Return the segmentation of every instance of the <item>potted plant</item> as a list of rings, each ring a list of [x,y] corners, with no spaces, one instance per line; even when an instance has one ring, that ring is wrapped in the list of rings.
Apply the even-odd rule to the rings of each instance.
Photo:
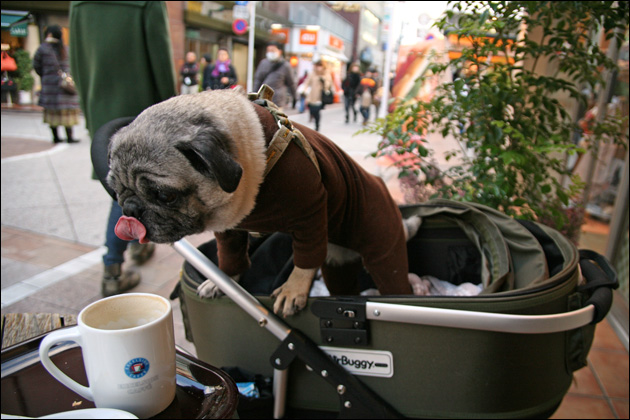
[[[602,69],[615,69],[616,65],[600,48],[596,34],[601,30],[611,42],[622,42],[628,25],[628,2],[467,1],[455,3],[435,25],[443,32],[465,42],[460,56],[447,63],[434,62],[416,83],[421,85],[426,78],[453,71],[458,77],[438,86],[429,101],[417,101],[412,98],[392,98],[396,106],[388,116],[368,126],[367,131],[380,134],[384,138],[374,156],[396,155],[401,177],[420,176],[422,183],[439,186],[436,195],[453,199],[477,202],[497,209],[510,216],[542,221],[563,232],[575,231],[576,212],[569,209],[585,185],[567,169],[565,155],[584,152],[571,139],[578,128],[576,122],[560,99],[564,95],[584,104],[586,99],[583,89],[587,86],[594,90],[602,83]],[[446,155],[447,160],[457,157],[459,161],[448,169],[438,168],[431,161],[432,150],[426,136],[432,133],[455,137],[463,149]],[[617,143],[627,143],[627,136],[621,131],[621,118],[606,118],[594,131],[613,138]],[[540,70],[542,63],[549,63],[545,72]],[[563,183],[563,177],[572,179],[569,184]]]
[[[32,103],[32,91],[34,84],[34,78],[32,74],[32,61],[27,51],[23,49],[20,49],[15,52],[14,57],[18,67],[16,73],[15,81],[20,94],[20,104],[28,104]]]

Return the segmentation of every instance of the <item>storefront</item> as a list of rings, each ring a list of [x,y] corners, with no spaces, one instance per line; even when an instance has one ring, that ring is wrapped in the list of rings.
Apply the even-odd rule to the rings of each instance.
[[[14,58],[19,69],[14,72],[2,72],[2,102],[10,104],[32,104],[33,80],[35,83],[35,90],[39,89],[39,78],[34,77],[34,72],[29,76],[21,68],[33,55],[39,45],[39,29],[34,23],[33,17],[29,11],[15,10],[2,10],[2,29],[1,33],[2,51]],[[26,87],[18,92],[18,87]]]
[[[24,40],[28,34],[29,11],[2,10],[1,20],[2,30],[1,32],[2,36],[2,45],[9,45],[10,49],[24,48]]]
[[[350,60],[344,53],[345,44],[343,40],[324,29],[314,26],[303,26],[285,29],[288,36],[286,40],[285,56],[289,59],[293,59],[292,64],[295,70],[296,80],[302,77],[306,72],[311,73],[313,69],[313,63],[319,60],[322,60],[331,74],[337,91],[336,102],[339,100],[339,96],[341,89],[341,83],[346,64]],[[277,32],[283,30],[279,28],[273,30]]]
[[[185,7],[183,18],[185,30],[184,50],[181,54],[182,58],[186,52],[191,51],[196,52],[198,60],[205,54],[209,54],[214,62],[219,48],[224,46],[230,54],[231,61],[237,73],[238,84],[246,88],[247,75],[248,43],[249,31],[239,35],[235,33],[232,26],[237,16],[232,9],[220,2],[198,1],[187,1]],[[264,56],[267,43],[272,39],[271,26],[273,22],[282,22],[288,25],[288,20],[262,8],[257,8],[255,26],[255,64]],[[180,67],[184,60],[177,60]]]

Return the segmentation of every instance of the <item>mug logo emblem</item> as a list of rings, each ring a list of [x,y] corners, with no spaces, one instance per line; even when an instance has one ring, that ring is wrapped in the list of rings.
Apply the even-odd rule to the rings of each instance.
[[[128,362],[125,366],[124,370],[127,376],[134,379],[137,379],[145,376],[149,369],[150,365],[147,359],[141,358],[134,358]]]

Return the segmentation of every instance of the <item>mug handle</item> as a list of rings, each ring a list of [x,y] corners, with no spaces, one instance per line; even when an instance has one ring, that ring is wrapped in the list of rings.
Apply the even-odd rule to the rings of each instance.
[[[49,350],[56,344],[65,341],[71,341],[76,343],[81,346],[82,342],[78,327],[73,327],[65,329],[51,332],[42,340],[39,349],[39,354],[41,362],[48,372],[56,379],[64,385],[83,397],[94,402],[94,398],[91,389],[80,384],[73,380],[65,374],[53,363],[49,357]]]

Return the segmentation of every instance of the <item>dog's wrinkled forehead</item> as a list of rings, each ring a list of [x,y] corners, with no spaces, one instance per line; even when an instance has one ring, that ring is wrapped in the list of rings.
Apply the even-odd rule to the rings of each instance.
[[[211,137],[217,139],[224,139],[228,143],[223,122],[215,118],[205,109],[201,109],[193,104],[186,101],[173,101],[180,98],[174,98],[168,101],[152,106],[139,115],[131,124],[118,131],[113,137],[110,143],[109,153],[110,163],[113,159],[117,163],[128,162],[135,159],[150,159],[157,165],[164,159],[172,158],[171,153],[175,152],[172,146],[184,142],[192,141],[200,136]],[[224,145],[229,148],[229,144]]]

